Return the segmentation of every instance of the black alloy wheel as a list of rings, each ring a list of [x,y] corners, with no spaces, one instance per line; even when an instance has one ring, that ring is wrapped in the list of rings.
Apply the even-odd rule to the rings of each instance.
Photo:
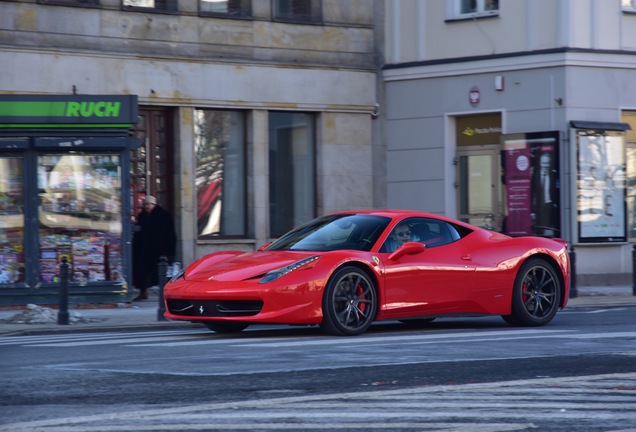
[[[529,258],[521,267],[515,281],[512,296],[512,311],[511,315],[502,316],[505,321],[512,325],[525,326],[542,326],[548,324],[556,314],[561,302],[561,283],[553,267],[542,258]]]
[[[323,298],[323,320],[321,324],[322,329],[329,334],[341,336],[354,336],[364,333],[374,321],[378,306],[378,299],[375,284],[367,273],[357,267],[346,266],[337,270],[332,276],[326,286]]]

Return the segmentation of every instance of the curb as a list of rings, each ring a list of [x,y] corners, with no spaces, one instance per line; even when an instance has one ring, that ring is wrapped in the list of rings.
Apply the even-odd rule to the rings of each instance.
[[[28,329],[17,329],[13,331],[0,331],[0,337],[35,336],[59,334],[68,334],[72,333],[76,334],[93,333],[124,332],[132,331],[165,330],[175,330],[193,328],[191,329],[204,328],[201,325],[193,323],[175,323],[169,322],[165,324],[156,323],[152,324],[131,325],[131,324],[124,325],[77,327],[77,325],[60,325],[57,327],[52,327]]]

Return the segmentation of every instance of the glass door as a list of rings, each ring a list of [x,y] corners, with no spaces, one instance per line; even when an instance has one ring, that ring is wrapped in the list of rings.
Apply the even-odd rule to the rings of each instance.
[[[502,207],[500,172],[500,156],[498,147],[480,146],[480,149],[459,148],[458,153],[458,199],[459,219],[474,225],[493,230],[500,231],[503,216]]]
[[[24,209],[23,158],[19,157],[0,157],[0,285],[9,285],[25,282],[24,226],[25,222]]]

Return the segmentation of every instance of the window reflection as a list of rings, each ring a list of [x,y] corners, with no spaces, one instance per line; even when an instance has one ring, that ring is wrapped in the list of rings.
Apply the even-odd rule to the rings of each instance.
[[[123,6],[126,8],[141,8],[154,9],[162,11],[177,11],[177,0],[123,0]]]
[[[321,20],[321,2],[317,0],[274,0],[274,17],[278,19],[297,21],[302,21],[317,22]]]
[[[461,2],[460,13],[464,14],[468,13],[472,13],[476,12],[477,8],[477,1],[475,0],[462,0]]]
[[[251,0],[200,0],[200,10],[204,15],[205,13],[235,17],[244,17],[251,16]]]
[[[636,146],[631,146],[626,149],[627,165],[627,171],[628,175],[627,182],[627,202],[628,212],[629,234],[630,239],[636,238]]]
[[[277,236],[282,235],[294,227],[315,217],[315,153],[314,118],[311,114],[280,112],[270,112],[269,117],[269,172],[270,218],[271,236]]]
[[[24,221],[23,194],[23,160],[19,158],[0,158],[0,285],[5,285],[24,282]]]
[[[195,178],[197,194],[197,221],[199,238],[215,236],[245,236],[245,154],[244,117],[243,113],[235,111],[207,110],[195,110],[195,152],[197,163]]]
[[[499,10],[499,1],[497,0],[486,0],[485,5],[485,10],[488,11]]]
[[[38,180],[39,200],[40,278],[42,282],[56,282],[59,265],[65,256],[70,266],[71,281],[80,283],[98,281],[118,281],[123,279],[121,201],[121,169],[119,156],[112,154],[66,155],[46,155],[38,157]]]

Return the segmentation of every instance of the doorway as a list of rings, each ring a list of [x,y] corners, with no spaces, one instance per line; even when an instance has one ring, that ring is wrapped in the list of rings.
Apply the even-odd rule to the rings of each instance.
[[[503,204],[500,174],[500,145],[482,145],[482,146],[464,147],[458,148],[457,156],[458,166],[457,172],[458,176],[457,185],[458,191],[457,195],[458,199],[459,219],[474,225],[501,232],[501,226],[503,218]]]
[[[174,215],[174,167],[172,162],[174,158],[172,131],[172,109],[165,107],[139,107],[139,120],[133,131],[134,135],[142,141],[139,149],[131,152],[131,168],[130,172],[133,209],[134,214],[140,209],[141,202],[146,195],[152,195],[156,197],[160,205]]]

